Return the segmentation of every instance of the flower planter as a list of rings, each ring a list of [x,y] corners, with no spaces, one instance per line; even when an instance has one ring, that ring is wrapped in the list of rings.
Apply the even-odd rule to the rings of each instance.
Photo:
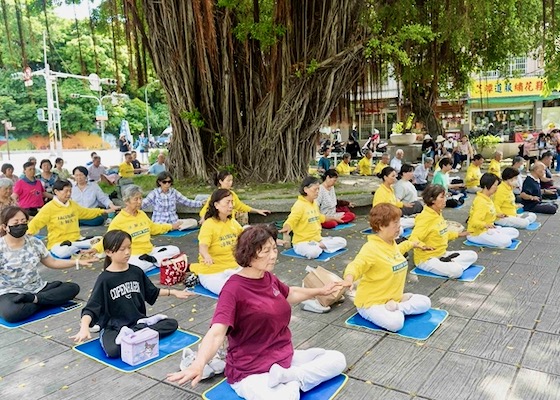
[[[396,134],[394,133],[390,135],[390,140],[393,145],[410,145],[416,142],[416,134],[412,133],[400,134]]]

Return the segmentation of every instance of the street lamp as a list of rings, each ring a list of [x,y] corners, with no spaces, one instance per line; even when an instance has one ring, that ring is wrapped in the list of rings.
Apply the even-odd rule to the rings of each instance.
[[[146,85],[144,90],[145,94],[146,113],[147,131],[147,135],[149,143],[151,139],[151,135],[150,128],[151,130],[149,119],[149,106],[147,92],[148,87],[150,84],[154,84],[160,82],[160,80],[156,80],[152,82],[147,84]]]

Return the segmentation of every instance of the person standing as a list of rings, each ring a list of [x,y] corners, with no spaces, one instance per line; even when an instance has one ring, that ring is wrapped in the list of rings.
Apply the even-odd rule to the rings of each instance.
[[[131,147],[130,143],[126,137],[125,133],[121,133],[117,142],[117,145],[121,154],[123,161],[125,158],[127,153],[131,152]]]

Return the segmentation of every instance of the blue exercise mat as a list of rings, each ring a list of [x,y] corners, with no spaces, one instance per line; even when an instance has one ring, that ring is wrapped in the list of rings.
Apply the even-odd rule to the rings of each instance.
[[[219,296],[216,294],[203,287],[201,284],[197,284],[194,288],[190,289],[185,289],[191,292],[195,293],[199,295],[215,299],[218,299]]]
[[[319,257],[318,257],[313,260],[322,261],[328,261],[333,258],[348,251],[346,248],[345,249],[341,249],[333,253],[329,253],[325,252],[321,253]],[[282,255],[290,257],[308,260],[307,258],[300,255],[296,254],[293,248],[291,248],[281,252]]]
[[[78,352],[107,366],[122,372],[128,373],[133,372],[155,363],[165,358],[182,350],[183,348],[191,346],[200,341],[200,336],[180,330],[177,331],[159,341],[159,356],[138,365],[132,366],[122,361],[121,358],[109,358],[102,348],[98,338],[75,346],[72,348]]]
[[[410,237],[411,234],[413,230],[413,228],[406,228],[403,230],[403,234],[402,237],[406,238]],[[362,234],[368,234],[366,235],[373,234],[373,232],[371,228],[368,228],[361,231]]]
[[[417,315],[409,315],[405,316],[405,320],[403,328],[396,332],[391,332],[384,329],[365,319],[357,313],[346,320],[346,324],[350,326],[360,327],[376,331],[395,334],[404,337],[417,340],[427,340],[439,326],[448,316],[448,311],[432,308],[425,313]]]
[[[519,246],[521,242],[521,241],[517,239],[512,239],[512,243],[509,247],[503,248],[495,246],[485,245],[474,243],[467,239],[462,243],[468,246],[477,247],[488,248],[495,249],[512,250],[516,250]]]
[[[165,237],[167,237],[178,238],[183,237],[195,232],[199,232],[199,228],[195,228],[195,229],[186,230],[180,231],[182,230],[173,230],[159,236]]]
[[[307,392],[300,392],[300,400],[329,400],[334,398],[342,389],[345,385],[348,379],[348,376],[344,374],[339,375],[322,383],[311,390]],[[242,400],[242,398],[238,396],[224,378],[223,380],[204,392],[201,397],[206,400]]]
[[[145,273],[146,275],[146,276],[150,277],[152,276],[159,275],[160,271],[160,268],[158,267],[155,268],[150,270]]]
[[[522,214],[524,212],[524,208],[522,207],[520,208],[518,208],[516,212],[518,213],[516,214]]]
[[[21,327],[34,322],[46,319],[52,316],[68,312],[78,308],[83,304],[71,301],[65,305],[41,310],[36,313],[27,319],[14,323],[5,321],[4,319],[0,318],[0,326],[10,329]]]
[[[465,282],[472,282],[484,271],[485,267],[477,265],[472,265],[466,269],[460,277],[454,280]],[[418,268],[414,268],[410,273],[421,276],[444,279],[454,279],[423,270]]]
[[[541,223],[537,222],[532,222],[527,226],[526,230],[532,231],[536,231],[537,230],[541,227]]]
[[[336,231],[348,228],[355,226],[355,224],[351,223],[346,223],[344,224],[339,224],[335,227],[328,230]]]

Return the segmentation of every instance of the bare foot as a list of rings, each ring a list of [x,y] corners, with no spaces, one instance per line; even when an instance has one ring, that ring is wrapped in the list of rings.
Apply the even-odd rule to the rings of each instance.
[[[393,300],[389,300],[385,305],[385,308],[390,311],[397,311],[398,309],[398,303]]]
[[[410,300],[410,299],[413,295],[413,293],[404,293],[402,297],[401,302],[404,302]]]

